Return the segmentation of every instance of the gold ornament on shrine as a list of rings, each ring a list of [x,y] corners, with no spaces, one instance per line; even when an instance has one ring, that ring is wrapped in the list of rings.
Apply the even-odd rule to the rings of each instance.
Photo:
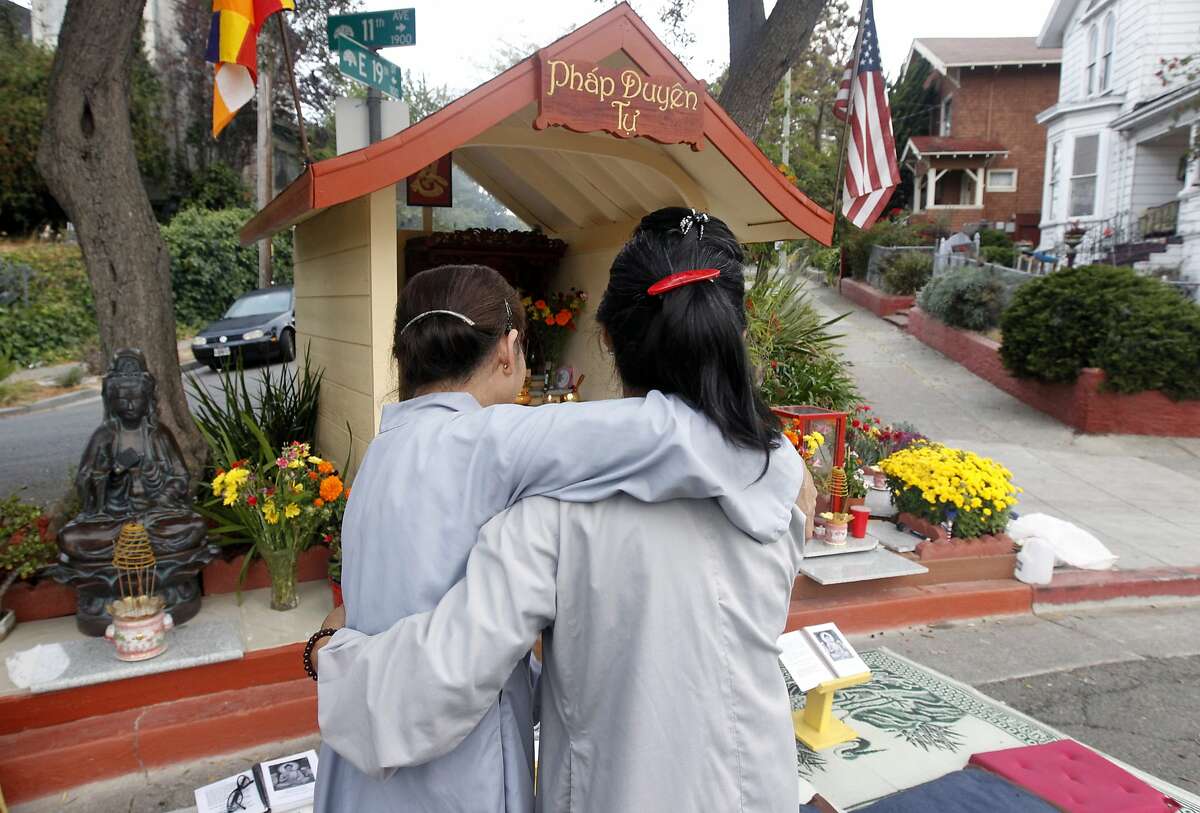
[[[831,499],[831,504],[834,511],[845,511],[845,502],[848,495],[847,479],[844,467],[836,466],[831,469],[829,484],[829,492]]]
[[[123,527],[114,546],[113,566],[117,573],[120,597],[109,606],[109,614],[126,618],[153,615],[163,609],[164,600],[154,594],[156,586],[156,560],[149,537],[143,525],[139,523],[127,523]]]

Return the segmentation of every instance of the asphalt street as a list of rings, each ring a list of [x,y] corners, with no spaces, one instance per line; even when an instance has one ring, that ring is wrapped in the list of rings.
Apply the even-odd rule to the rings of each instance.
[[[0,418],[0,497],[15,493],[28,500],[46,505],[57,500],[64,494],[89,438],[102,419],[102,404],[98,394],[93,398],[46,411]],[[219,376],[206,367],[191,373],[210,392],[219,392]],[[246,370],[248,381],[256,385],[265,369],[278,373],[280,365]]]

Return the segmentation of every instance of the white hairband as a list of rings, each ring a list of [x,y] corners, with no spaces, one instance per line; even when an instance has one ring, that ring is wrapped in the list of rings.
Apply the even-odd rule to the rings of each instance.
[[[454,311],[442,309],[434,309],[419,314],[407,322],[400,331],[401,336],[415,323],[422,320],[427,317],[440,314],[454,317],[462,321],[470,327],[475,327],[476,323],[468,317],[460,313]]]

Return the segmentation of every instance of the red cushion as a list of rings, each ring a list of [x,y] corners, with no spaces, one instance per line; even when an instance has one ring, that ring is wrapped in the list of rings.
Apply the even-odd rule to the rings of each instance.
[[[978,754],[971,757],[970,764],[986,769],[1033,793],[1068,813],[1169,813],[1180,809],[1180,805],[1138,778],[1091,750],[1072,740],[1062,740],[1040,745],[1015,748]]]

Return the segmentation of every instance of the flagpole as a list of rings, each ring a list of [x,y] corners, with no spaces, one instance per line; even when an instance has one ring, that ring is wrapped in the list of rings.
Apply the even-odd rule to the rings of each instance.
[[[301,107],[294,71],[293,61],[287,36],[287,30],[283,18],[283,12],[281,11],[274,15],[277,19],[293,98],[299,131],[300,145],[306,167],[312,164]]]
[[[844,195],[844,177],[851,119],[853,111],[854,92],[861,55],[861,41],[865,16],[867,0],[862,0],[859,17],[859,25],[853,50],[854,62],[850,77],[850,89],[847,100],[846,116],[844,121],[839,154],[833,204],[834,224],[833,242],[836,242],[841,205]]]

